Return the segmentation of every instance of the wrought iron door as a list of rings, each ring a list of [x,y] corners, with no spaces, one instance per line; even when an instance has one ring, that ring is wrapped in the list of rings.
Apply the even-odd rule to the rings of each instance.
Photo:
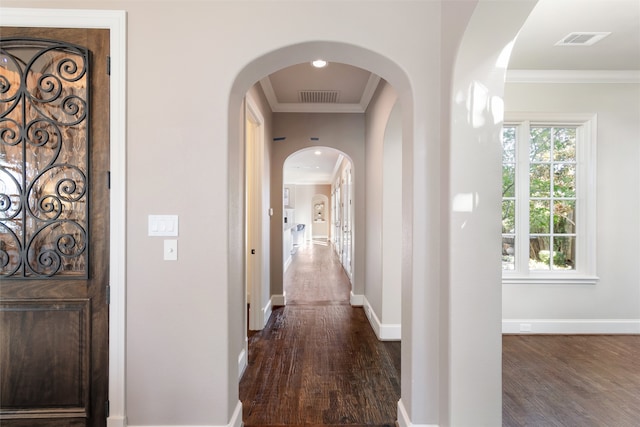
[[[0,88],[3,96],[0,102],[0,212],[0,275],[15,278],[58,277],[73,276],[87,277],[88,237],[88,163],[89,95],[87,83],[89,72],[88,52],[85,48],[60,42],[37,40],[7,39],[2,41]]]
[[[0,42],[0,369],[0,424],[10,426],[102,426],[106,424],[108,353],[108,308],[106,298],[108,274],[108,190],[106,183],[108,160],[108,127],[105,123],[108,109],[108,77],[106,73],[108,30],[33,29],[2,28]],[[102,76],[95,64],[103,65]]]

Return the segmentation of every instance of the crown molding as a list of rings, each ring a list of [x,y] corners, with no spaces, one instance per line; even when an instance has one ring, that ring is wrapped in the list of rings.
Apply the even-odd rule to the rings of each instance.
[[[380,77],[372,73],[371,73],[362,95],[360,102],[360,105],[362,112],[365,112],[370,102],[373,97],[381,79]]]
[[[506,77],[506,83],[608,83],[629,83],[636,84],[640,83],[640,70],[507,70]]]
[[[274,89],[268,76],[260,80],[260,84],[271,109],[275,113],[364,113],[376,90],[380,81],[380,77],[371,73],[359,103],[350,103],[346,104],[334,103],[282,103],[278,102]]]

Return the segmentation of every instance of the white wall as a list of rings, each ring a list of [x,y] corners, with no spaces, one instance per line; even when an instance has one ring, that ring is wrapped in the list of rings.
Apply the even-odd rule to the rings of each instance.
[[[499,256],[495,255],[500,247],[501,173],[502,149],[501,136],[505,73],[512,42],[535,3],[526,1],[510,2],[480,1],[468,25],[456,59],[451,95],[450,140],[449,151],[445,156],[449,166],[449,175],[447,197],[444,202],[448,211],[448,248],[445,261],[440,258],[449,286],[441,295],[441,303],[450,306],[439,326],[450,331],[441,348],[447,356],[447,402],[449,409],[441,423],[454,426],[501,425],[502,397],[501,368],[501,268]]]
[[[597,184],[593,194],[597,197],[597,257],[596,274],[600,279],[596,285],[527,285],[503,284],[503,317],[507,322],[513,319],[532,323],[532,332],[570,332],[586,319],[589,326],[581,332],[640,332],[640,271],[637,263],[640,256],[640,209],[638,196],[640,192],[640,84],[603,84],[509,83],[505,90],[505,107],[507,111],[544,113],[548,112],[597,114]],[[627,320],[633,320],[630,330]]]
[[[330,196],[330,184],[319,184],[315,185],[307,184],[299,184],[290,187],[295,188],[296,204],[296,211],[295,211],[296,223],[301,224],[305,224],[304,238],[306,243],[312,239],[313,220],[312,216],[313,212],[313,196],[320,194],[325,195],[328,199]],[[325,211],[327,210],[329,206],[326,202]]]

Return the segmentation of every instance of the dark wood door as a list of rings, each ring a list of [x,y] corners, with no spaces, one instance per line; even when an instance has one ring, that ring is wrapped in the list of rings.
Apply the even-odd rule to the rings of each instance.
[[[108,307],[109,201],[108,178],[109,150],[109,78],[107,73],[109,30],[57,29],[31,29],[1,27],[0,32],[0,219],[0,425],[6,426],[106,426],[108,390]]]

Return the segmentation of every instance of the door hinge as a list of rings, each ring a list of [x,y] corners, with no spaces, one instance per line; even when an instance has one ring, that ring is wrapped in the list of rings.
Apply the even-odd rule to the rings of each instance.
[[[107,188],[110,189],[111,189],[111,172],[109,171],[107,171]]]
[[[107,419],[110,415],[110,402],[107,400],[105,403],[105,416]]]
[[[107,71],[106,69],[107,75],[109,75],[110,77],[111,71],[111,57],[109,56],[107,56],[107,60],[106,63]]]
[[[106,304],[110,305],[110,285],[107,285],[106,288]]]

